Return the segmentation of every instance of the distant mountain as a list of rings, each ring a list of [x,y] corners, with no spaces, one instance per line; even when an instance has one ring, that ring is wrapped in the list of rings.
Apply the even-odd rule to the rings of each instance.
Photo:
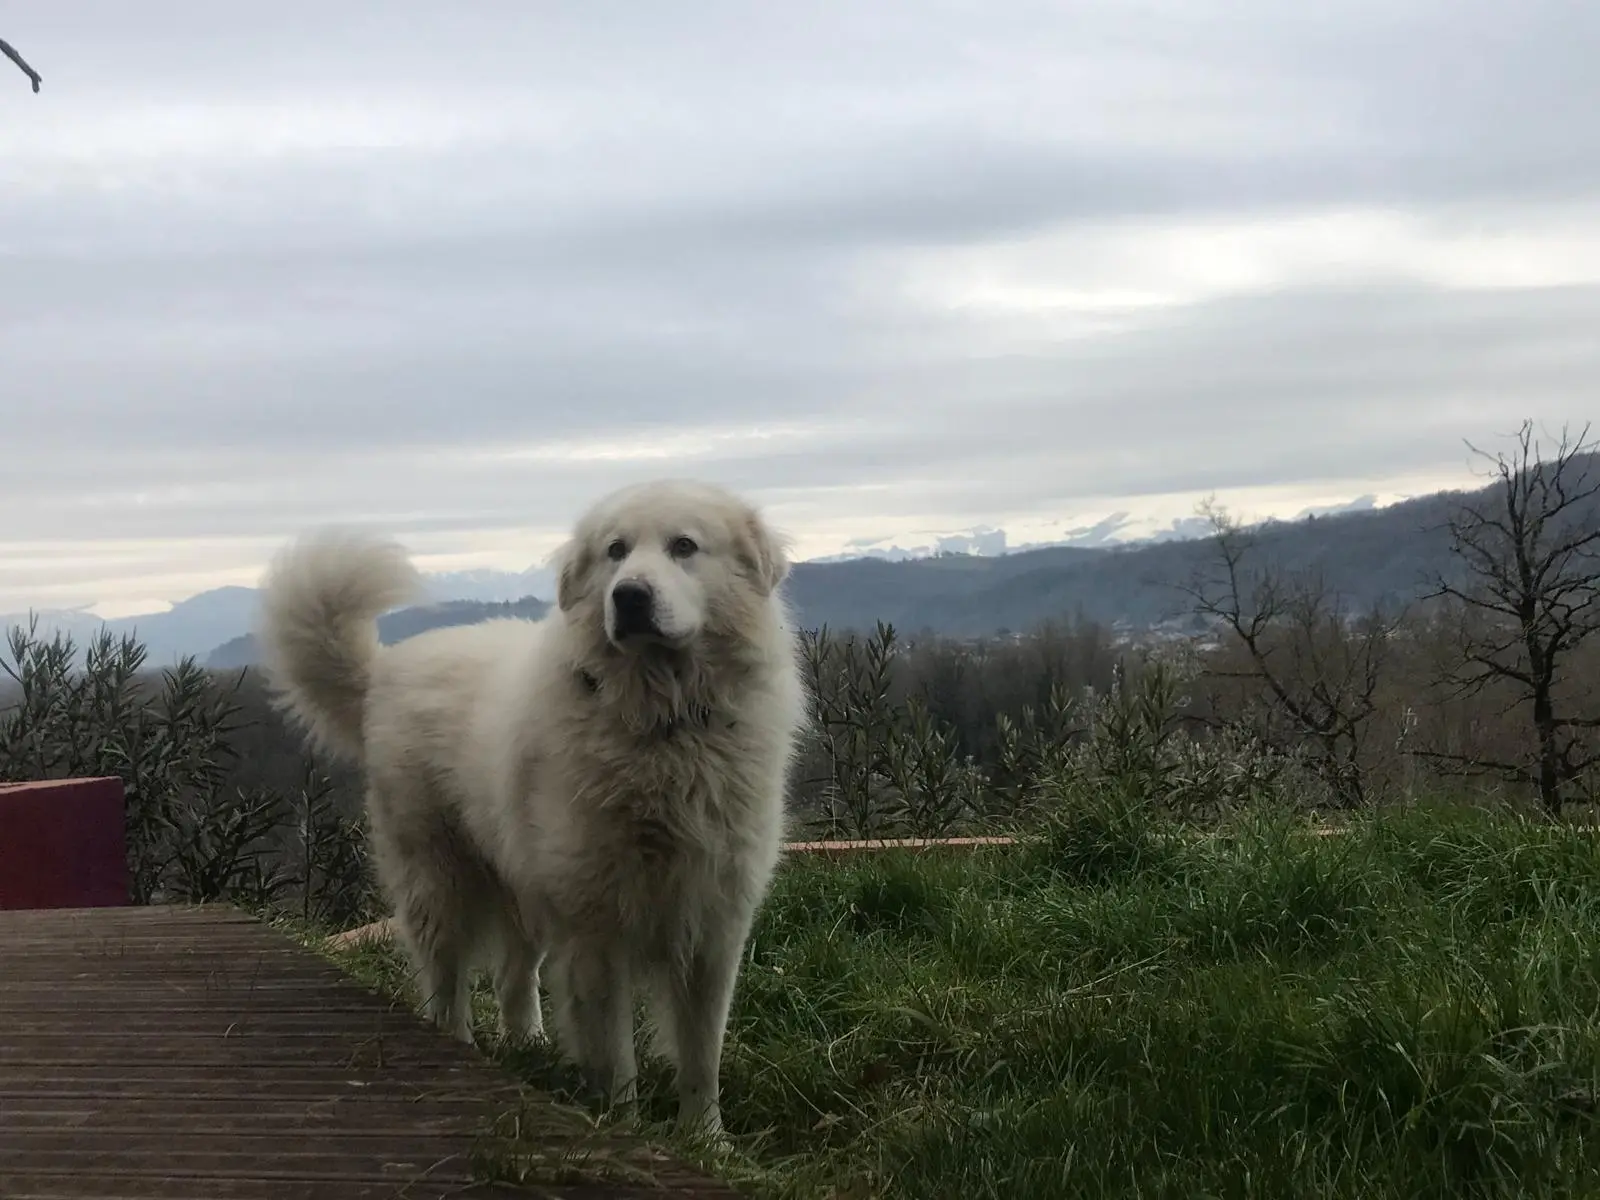
[[[1209,538],[1173,537],[1168,540],[1116,547],[1050,546],[997,555],[947,553],[893,560],[881,557],[799,563],[792,570],[787,591],[801,625],[866,630],[881,618],[907,633],[930,630],[964,637],[1031,628],[1049,619],[1079,615],[1124,628],[1145,629],[1187,618],[1192,605],[1182,588],[1214,565],[1215,545]],[[1350,610],[1367,610],[1377,603],[1398,604],[1419,597],[1439,574],[1451,575],[1456,569],[1444,524],[1463,494],[1443,493],[1379,508],[1357,502],[1345,511],[1265,523],[1252,530],[1260,561],[1290,572],[1318,571]]]
[[[970,636],[1034,627],[1048,619],[1078,616],[1140,630],[1185,617],[1192,607],[1182,588],[1215,564],[1215,544],[1208,538],[1179,537],[1167,541],[1112,548],[1060,546],[1024,550],[997,557],[950,555],[894,561],[872,559],[796,565],[788,593],[804,625],[865,629],[881,618],[907,633],[923,630]],[[1253,530],[1259,561],[1289,572],[1317,571],[1350,610],[1368,610],[1377,603],[1400,603],[1420,597],[1439,574],[1452,577],[1458,569],[1444,524],[1465,493],[1441,493],[1377,508],[1359,501],[1346,512],[1264,523]],[[1600,505],[1592,517],[1600,523]]]
[[[938,537],[931,546],[907,547],[867,539],[856,544],[854,557],[799,563],[791,576],[790,595],[803,625],[866,629],[882,618],[909,632],[929,629],[963,635],[1030,628],[1047,619],[1077,614],[1126,627],[1145,629],[1188,612],[1180,588],[1212,560],[1203,519],[1172,520],[1166,527],[1134,523],[1120,512],[1089,526],[1064,530],[1061,541],[1010,548],[1004,530],[982,527]],[[1373,495],[1256,528],[1261,553],[1288,570],[1318,570],[1354,609],[1418,596],[1432,577],[1455,569],[1443,526],[1463,493],[1439,493],[1378,508]],[[84,611],[41,614],[41,631],[65,629],[81,643],[104,625],[117,635],[130,631],[146,642],[152,663],[165,665],[183,654],[212,655],[216,665],[239,665],[254,654],[245,635],[254,624],[258,599],[255,589],[230,586],[199,594],[158,614],[104,621]],[[390,640],[440,624],[457,624],[498,614],[539,615],[554,592],[554,575],[542,566],[521,572],[465,571],[427,576],[427,594],[434,603],[385,617],[384,636]],[[26,617],[0,617],[0,627],[25,622]]]
[[[495,618],[513,617],[536,620],[549,611],[549,602],[530,596],[515,601],[499,602],[460,600],[401,609],[381,617],[378,623],[380,642],[392,644],[432,629],[472,624]],[[205,660],[204,665],[214,670],[235,669],[255,665],[259,660],[259,648],[253,633],[231,639],[218,647]]]
[[[257,588],[230,586],[199,593],[161,612],[105,620],[86,609],[39,611],[36,616],[40,633],[47,637],[59,632],[69,634],[80,647],[104,629],[116,636],[132,633],[146,646],[151,664],[168,665],[187,654],[203,658],[226,643],[238,642],[255,622],[259,602]],[[506,603],[528,597],[553,598],[556,586],[555,573],[547,567],[535,566],[519,572],[482,569],[425,574],[425,595],[433,602],[467,601]],[[865,553],[890,560],[904,560],[956,553],[996,556],[1008,553],[1006,531],[980,526],[970,531],[939,536],[932,545],[904,549],[898,546],[876,547],[865,541],[858,553],[831,561],[856,561]],[[1115,514],[1095,525],[1069,531],[1063,544],[1115,544],[1107,540],[1129,533],[1125,514]],[[0,631],[28,623],[28,614],[0,614]],[[1158,531],[1157,537],[1172,537],[1186,522],[1173,521],[1171,531]],[[1204,532],[1190,528],[1183,536]]]
[[[934,535],[931,542],[906,547],[891,539],[857,538],[850,543],[848,552],[808,560],[817,563],[838,563],[871,559],[896,562],[958,554],[992,557],[1034,550],[1061,548],[1090,549],[1124,549],[1207,537],[1210,527],[1205,518],[1196,516],[1170,519],[1164,524],[1147,518],[1138,520],[1126,511],[1116,511],[1094,522],[1062,529],[1061,536],[1011,546],[1007,530],[982,525],[963,531]],[[1346,503],[1305,509],[1294,520],[1376,509],[1377,497],[1369,493]]]
[[[145,645],[151,666],[168,666],[184,655],[203,655],[208,648],[235,636],[253,623],[258,602],[257,589],[231,586],[206,591],[176,603],[166,612],[107,620],[84,610],[47,610],[33,614],[40,635],[47,638],[60,633],[71,637],[80,650],[103,629],[118,637],[132,633]],[[29,614],[0,615],[0,628],[28,627]]]
[[[1012,546],[1006,530],[982,525],[963,531],[934,535],[932,542],[906,547],[889,539],[858,538],[849,543],[849,552],[808,560],[813,562],[830,563],[873,559],[895,562],[957,554],[993,557],[1027,550],[1049,548],[1109,548],[1147,544],[1205,536],[1208,528],[1203,520],[1195,518],[1173,519],[1165,526],[1135,519],[1127,511],[1118,511],[1090,524],[1065,528],[1059,537]]]
[[[555,596],[556,578],[554,570],[543,567],[532,567],[519,573],[486,569],[433,573],[425,576],[426,593],[429,599],[438,602],[457,600],[470,600],[488,602],[510,602],[533,596],[549,598]]]
[[[46,610],[34,614],[40,634],[47,637],[59,632],[70,635],[80,648],[104,628],[116,636],[133,633],[146,647],[152,665],[167,666],[186,655],[201,657],[226,642],[235,641],[255,624],[259,599],[258,588],[231,586],[206,591],[176,603],[168,611],[106,620],[85,610]],[[482,570],[425,574],[423,594],[435,605],[459,600],[501,604],[536,596],[554,596],[554,573],[540,566],[521,572]],[[0,631],[29,624],[29,614],[0,615]]]

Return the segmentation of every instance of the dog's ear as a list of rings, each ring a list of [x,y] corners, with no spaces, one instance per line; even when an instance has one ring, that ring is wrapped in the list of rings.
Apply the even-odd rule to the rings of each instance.
[[[555,560],[558,565],[558,578],[557,601],[560,611],[569,612],[583,595],[587,575],[592,564],[592,557],[586,543],[574,538],[565,544],[556,552]]]
[[[769,595],[783,582],[789,571],[790,565],[783,540],[770,528],[758,512],[750,509],[744,516],[738,536],[741,558],[765,593]]]

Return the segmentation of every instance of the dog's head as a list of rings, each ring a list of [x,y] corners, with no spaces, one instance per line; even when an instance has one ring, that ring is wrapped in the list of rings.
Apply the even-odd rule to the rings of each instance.
[[[656,650],[692,651],[703,639],[749,636],[772,607],[771,598],[789,569],[783,545],[753,507],[720,488],[704,483],[670,480],[631,486],[603,499],[580,520],[573,537],[559,554],[558,605],[571,621],[625,654]]]

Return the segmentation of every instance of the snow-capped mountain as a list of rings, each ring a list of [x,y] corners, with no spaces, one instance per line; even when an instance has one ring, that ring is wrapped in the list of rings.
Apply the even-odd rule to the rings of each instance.
[[[427,598],[432,601],[469,600],[485,602],[509,602],[533,596],[548,600],[554,597],[556,584],[555,572],[545,567],[531,567],[521,572],[506,572],[487,568],[449,572],[430,573],[425,576]]]

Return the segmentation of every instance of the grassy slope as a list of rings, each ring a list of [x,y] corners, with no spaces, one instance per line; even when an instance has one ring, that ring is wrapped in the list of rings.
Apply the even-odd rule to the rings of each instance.
[[[1392,1197],[1600,1195],[1600,897],[1600,838],[1464,814],[1393,817],[1340,838],[1316,839],[1272,821],[1252,821],[1225,838],[1188,842],[1157,836],[1138,815],[1107,808],[1080,815],[1039,846],[949,859],[884,858],[843,867],[795,861],[784,872],[751,944],[725,1060],[725,1113],[738,1153],[721,1164],[765,1195],[891,1197]],[[506,1057],[537,1083],[560,1091],[566,1082],[544,1054],[522,1050]],[[671,1116],[670,1075],[657,1065],[647,1078],[647,1115]],[[394,982],[394,960],[368,952],[358,970]]]

